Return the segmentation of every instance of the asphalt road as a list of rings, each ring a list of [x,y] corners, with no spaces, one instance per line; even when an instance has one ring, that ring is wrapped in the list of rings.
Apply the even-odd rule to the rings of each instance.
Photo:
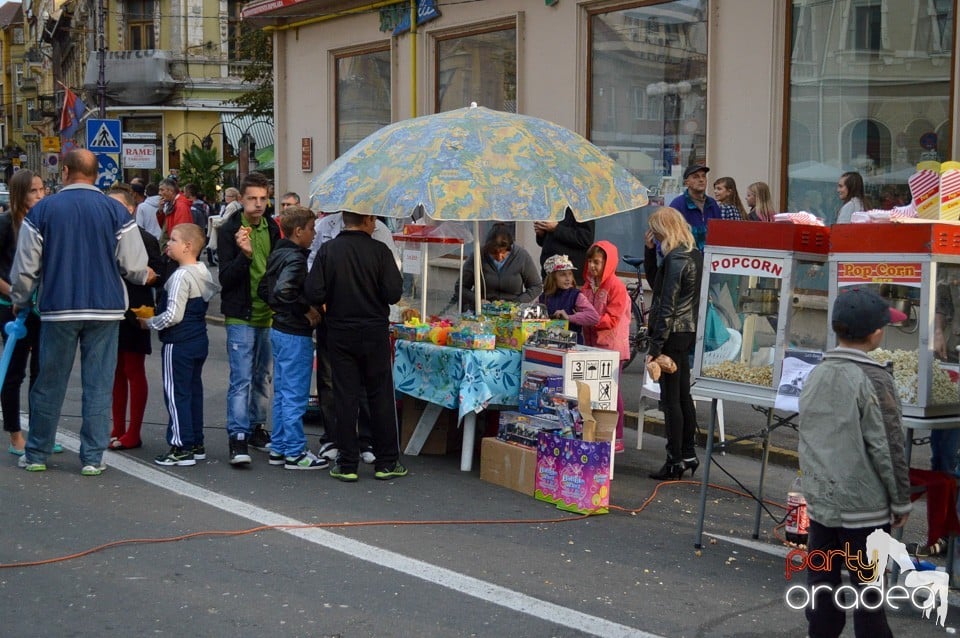
[[[693,549],[699,484],[661,485],[645,476],[663,462],[663,440],[647,433],[643,451],[634,450],[635,431],[627,431],[628,452],[618,457],[611,502],[622,509],[608,515],[579,519],[531,498],[479,480],[479,459],[471,472],[459,472],[459,455],[405,457],[411,475],[387,483],[372,480],[372,466],[364,466],[358,484],[339,483],[322,472],[294,472],[268,466],[264,454],[255,453],[253,467],[239,470],[228,465],[224,420],[227,367],[223,327],[210,325],[211,354],[204,369],[208,460],[190,468],[161,468],[150,461],[162,451],[166,413],[162,403],[158,353],[147,359],[151,392],[141,449],[104,456],[110,469],[98,478],[80,477],[76,451],[80,409],[79,363],[76,367],[64,407],[60,439],[69,450],[51,459],[46,473],[24,473],[10,454],[0,466],[0,490],[4,512],[0,548],[0,635],[128,636],[148,634],[194,636],[547,636],[805,636],[804,616],[786,606],[785,547],[774,538],[774,520],[764,515],[758,542],[751,539],[755,506],[749,498],[715,490],[709,496],[703,552]],[[939,636],[945,632],[911,608],[891,615],[896,635]],[[760,468],[754,459],[728,454],[718,463],[753,490]],[[782,504],[795,470],[773,464],[768,472],[767,496]],[[904,540],[924,540],[923,503],[912,517]],[[715,484],[736,488],[736,482],[714,468]],[[960,626],[960,609],[950,607],[947,625]],[[316,528],[261,528],[272,525],[312,525]],[[74,555],[109,543],[121,543],[84,555]],[[318,431],[308,428],[312,445]]]

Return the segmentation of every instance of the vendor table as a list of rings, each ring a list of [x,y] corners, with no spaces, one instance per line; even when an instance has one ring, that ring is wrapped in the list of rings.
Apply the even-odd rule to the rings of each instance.
[[[716,388],[702,388],[697,391],[698,396],[711,399],[710,421],[706,442],[705,466],[702,475],[695,548],[701,549],[707,497],[712,459],[715,450],[724,451],[727,446],[748,438],[760,438],[762,447],[760,477],[756,495],[757,503],[754,525],[753,538],[758,539],[764,491],[765,476],[769,455],[769,436],[772,431],[784,425],[793,425],[794,414],[786,418],[774,417],[774,397],[752,396],[749,403],[765,410],[767,418],[764,428],[757,434],[740,437],[714,445],[714,439],[718,418],[718,401],[743,402],[743,395],[733,391]]]
[[[521,352],[507,349],[485,350],[469,350],[435,345],[431,343],[398,340],[395,345],[393,373],[395,390],[430,403],[418,423],[404,452],[414,456],[418,454],[434,426],[442,408],[456,409],[463,428],[463,443],[461,457],[461,471],[470,471],[472,467],[477,414],[490,405],[517,406],[519,393]]]

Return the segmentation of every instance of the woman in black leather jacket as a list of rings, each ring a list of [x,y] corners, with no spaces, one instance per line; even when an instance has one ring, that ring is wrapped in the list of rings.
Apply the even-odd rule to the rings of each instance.
[[[659,380],[661,401],[667,435],[667,460],[660,470],[650,474],[651,478],[662,480],[679,479],[688,468],[692,476],[699,464],[694,448],[695,433],[697,426],[695,406],[691,395],[689,355],[695,342],[699,307],[702,258],[688,224],[680,213],[673,208],[661,207],[650,217],[645,238],[645,274],[653,292],[653,300],[648,319],[650,346],[647,363],[662,354],[672,358],[678,368],[673,374],[663,373]]]

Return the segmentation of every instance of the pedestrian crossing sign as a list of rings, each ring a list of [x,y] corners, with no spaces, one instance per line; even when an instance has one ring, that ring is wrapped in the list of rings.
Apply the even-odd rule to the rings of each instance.
[[[121,123],[119,119],[88,119],[86,123],[87,143],[87,148],[96,153],[119,153],[121,149]]]

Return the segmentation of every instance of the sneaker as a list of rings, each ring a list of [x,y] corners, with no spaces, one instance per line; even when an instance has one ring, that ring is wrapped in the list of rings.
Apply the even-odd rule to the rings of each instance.
[[[281,466],[285,464],[285,455],[275,452],[272,449],[269,453],[268,460],[269,465],[274,466]]]
[[[622,453],[625,451],[625,447],[623,439],[616,439],[614,447],[614,453]]]
[[[375,478],[379,480],[389,480],[395,478],[406,476],[408,474],[408,470],[403,465],[398,462],[394,462],[392,466],[376,470],[375,474]]]
[[[62,445],[58,443],[55,443],[51,451],[55,454],[59,454],[64,452],[64,449]]]
[[[154,460],[156,464],[163,466],[192,466],[196,464],[195,455],[192,449],[188,451],[181,447],[173,446],[167,453],[157,456]]]
[[[86,476],[99,476],[107,469],[106,465],[102,463],[96,464],[88,464],[83,466],[81,470],[81,475]]]
[[[295,457],[285,456],[284,469],[291,470],[318,470],[328,468],[330,464],[328,459],[324,458],[319,458],[308,450]]]
[[[372,464],[376,462],[376,458],[371,448],[367,448],[362,451],[360,456],[363,463],[368,464]]]
[[[204,445],[203,444],[193,446],[193,453],[195,460],[206,460],[206,454]]]
[[[24,454],[18,458],[18,467],[22,468],[30,472],[41,472],[47,469],[44,463],[29,462]]]
[[[245,439],[231,438],[229,442],[229,462],[233,465],[247,465],[253,461],[249,455],[247,442]]]
[[[339,453],[335,443],[330,441],[321,444],[320,448],[318,449],[317,456],[326,458],[331,461],[335,461]]]
[[[256,424],[253,428],[249,436],[248,442],[249,446],[259,451],[269,451],[271,439],[270,432],[266,431],[263,424]]]
[[[359,477],[355,469],[341,467],[339,464],[334,464],[329,471],[330,476],[344,482],[357,482]]]

